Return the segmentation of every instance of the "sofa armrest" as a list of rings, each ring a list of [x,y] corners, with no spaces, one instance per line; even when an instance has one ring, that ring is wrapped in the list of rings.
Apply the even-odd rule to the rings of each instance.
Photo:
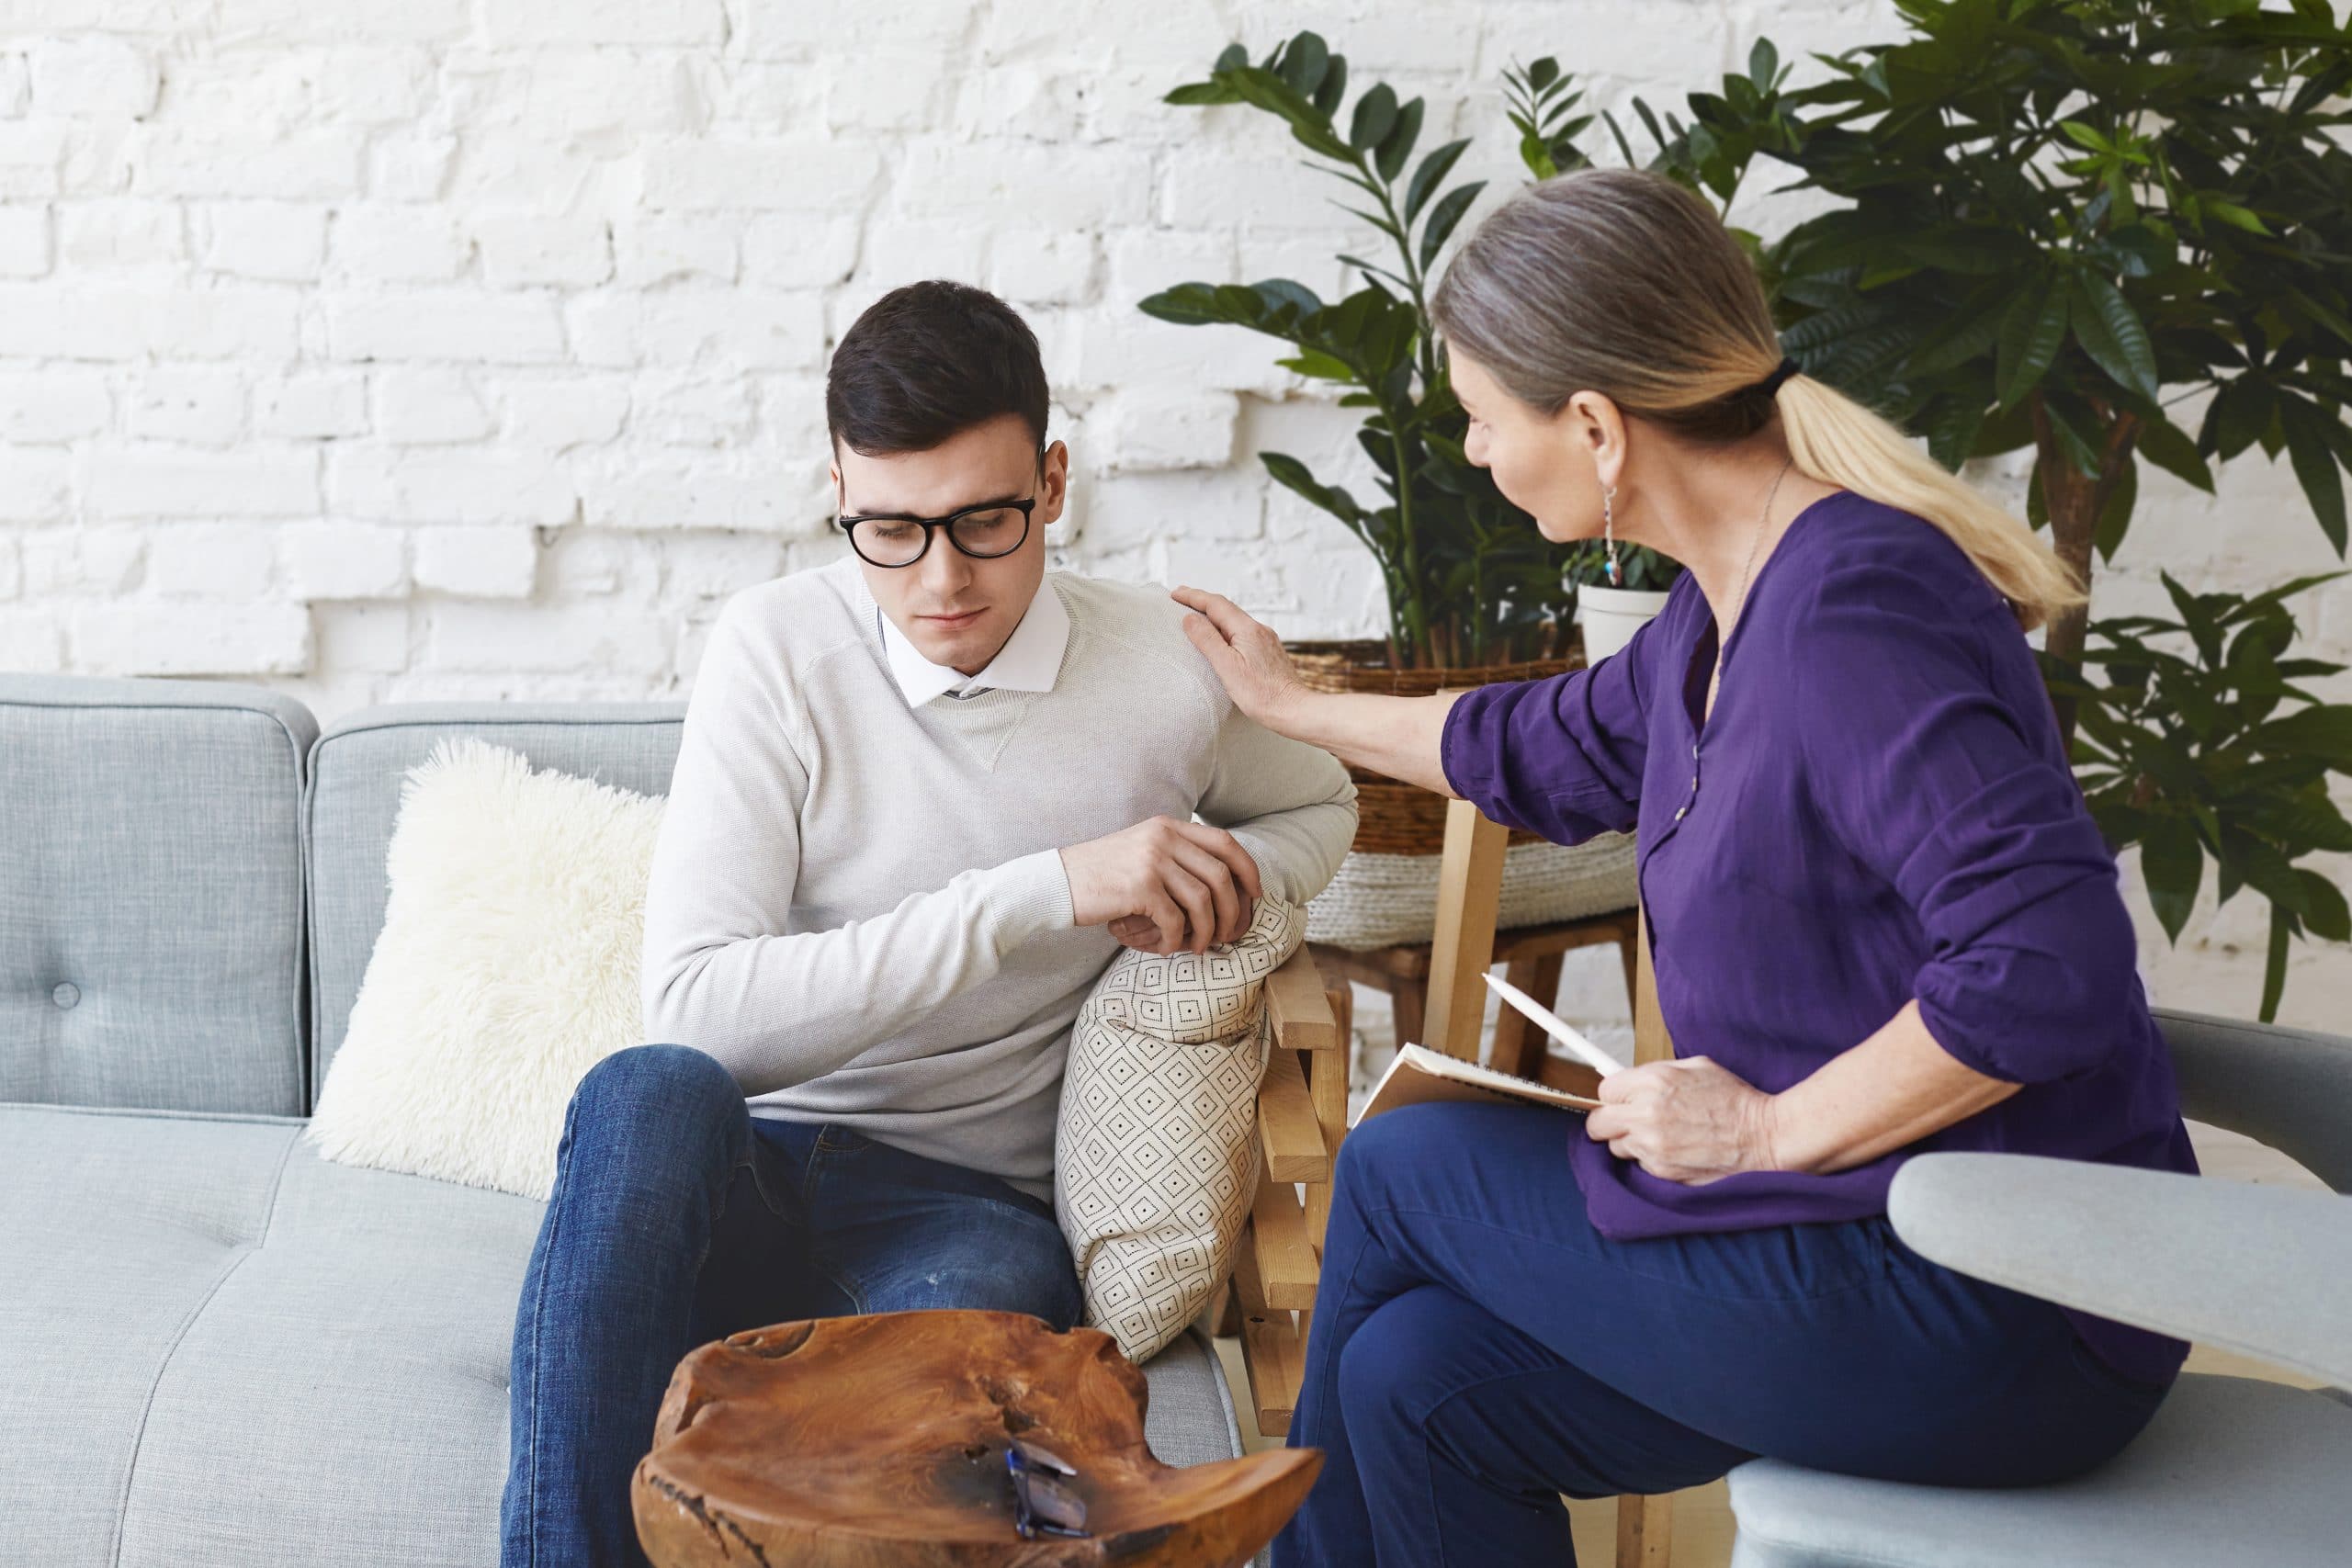
[[[2184,1114],[2253,1138],[2301,1163],[2337,1192],[2352,1192],[2352,1037],[2172,1009],[2151,1010],[2167,1043],[2180,1087]]]
[[[1914,1156],[1897,1170],[1889,1200],[1896,1234],[1918,1254],[1976,1278],[2148,1329],[2237,1351],[2334,1384],[2352,1387],[2352,1205],[2336,1196],[2086,1162],[2005,1154],[1940,1153]]]

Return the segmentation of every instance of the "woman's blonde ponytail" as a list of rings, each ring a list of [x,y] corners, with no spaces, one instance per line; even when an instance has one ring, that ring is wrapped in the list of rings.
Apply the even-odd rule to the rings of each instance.
[[[1826,384],[1800,374],[1785,381],[1777,393],[1777,409],[1795,468],[1812,477],[1918,515],[1938,525],[1969,555],[1985,577],[2015,606],[2022,629],[2030,631],[2088,598],[2077,580],[2042,536],[1925,453],[1889,421]]]

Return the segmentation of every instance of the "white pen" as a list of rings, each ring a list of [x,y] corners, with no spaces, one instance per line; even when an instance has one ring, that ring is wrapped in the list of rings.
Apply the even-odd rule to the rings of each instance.
[[[1481,976],[1511,1007],[1542,1027],[1549,1036],[1560,1042],[1574,1055],[1604,1077],[1623,1070],[1623,1066],[1523,991],[1488,972]]]

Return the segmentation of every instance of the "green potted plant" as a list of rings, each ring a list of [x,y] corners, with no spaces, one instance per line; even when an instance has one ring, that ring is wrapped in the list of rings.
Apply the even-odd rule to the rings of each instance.
[[[1946,465],[2029,447],[2028,513],[2086,581],[2125,544],[2143,462],[2210,493],[2212,462],[2260,449],[2289,459],[2315,521],[2341,558],[2347,536],[2340,467],[2352,461],[2344,356],[2352,342],[2352,157],[2337,139],[2352,74],[2352,35],[2323,0],[2271,11],[2233,0],[1905,0],[1903,40],[1821,57],[1828,80],[1792,91],[1770,43],[1757,44],[1747,72],[1687,98],[1688,119],[1641,113],[1663,146],[1653,164],[1727,206],[1756,158],[1775,159],[1845,204],[1767,243],[1745,237],[1775,300],[1785,347],[1806,367],[1919,433]],[[2137,843],[2156,913],[2176,940],[2211,859],[2222,900],[2251,886],[2272,906],[2261,1018],[2273,1018],[2293,936],[2352,937],[2344,900],[2325,876],[2292,863],[2309,851],[2352,849],[2352,829],[2327,795],[2327,773],[2352,769],[2352,707],[2322,704],[2294,682],[2335,667],[2283,658],[2295,627],[2277,599],[2325,580],[2310,577],[2251,599],[2173,592],[2181,620],[2093,622],[2086,605],[2049,626],[2042,656],[2056,711],[2100,827],[2117,852]],[[2174,406],[2200,391],[2211,395],[2193,431],[2175,423]],[[2192,642],[2194,657],[2161,650],[2164,640]]]
[[[1347,62],[1313,32],[1299,32],[1254,63],[1241,44],[1226,49],[1204,80],[1174,87],[1165,101],[1182,106],[1248,105],[1281,119],[1317,165],[1357,192],[1347,206],[1394,254],[1340,255],[1363,286],[1330,302],[1290,278],[1243,284],[1182,283],[1138,302],[1144,312],[1177,325],[1238,325],[1281,340],[1291,351],[1277,362],[1303,376],[1347,387],[1339,404],[1365,411],[1359,442],[1374,468],[1382,495],[1362,500],[1281,451],[1259,454],[1272,477],[1350,529],[1379,566],[1388,620],[1383,639],[1288,644],[1305,678],[1330,689],[1412,694],[1556,673],[1583,662],[1571,615],[1582,587],[1569,551],[1548,541],[1462,450],[1468,422],[1453,396],[1425,314],[1425,283],[1435,259],[1486,182],[1448,182],[1469,138],[1418,152],[1426,106],[1378,82],[1351,89]],[[1360,818],[1355,857],[1310,914],[1313,939],[1367,947],[1427,938],[1446,803],[1428,791],[1357,768]],[[1623,908],[1633,902],[1631,838],[1623,834],[1570,851],[1515,831],[1508,852],[1502,920],[1508,926]],[[1522,149],[1568,132],[1555,95],[1545,95],[1541,117],[1521,124]],[[1656,589],[1677,567],[1660,558],[1641,562],[1640,590]],[[1558,80],[1556,66],[1544,61],[1533,88]],[[1403,857],[1406,864],[1364,865],[1363,856]],[[1514,99],[1514,124],[1535,104]]]

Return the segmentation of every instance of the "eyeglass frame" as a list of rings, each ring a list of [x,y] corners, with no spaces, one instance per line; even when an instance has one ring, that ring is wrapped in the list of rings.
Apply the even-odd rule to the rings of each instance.
[[[1039,497],[1033,495],[1024,498],[989,500],[936,518],[900,513],[837,513],[836,524],[845,534],[859,559],[883,570],[897,570],[916,565],[926,556],[938,529],[945,528],[952,546],[969,558],[984,560],[999,559],[1016,552],[1025,542]],[[953,533],[953,525],[967,515],[1005,508],[1019,511],[1024,519],[1022,534],[1012,546],[994,554],[983,555],[965,547]],[[923,545],[904,562],[887,563],[872,560],[856,544],[854,525],[865,521],[911,524],[924,528]],[[1045,448],[1041,444],[1036,452],[1036,473],[1041,476]]]

